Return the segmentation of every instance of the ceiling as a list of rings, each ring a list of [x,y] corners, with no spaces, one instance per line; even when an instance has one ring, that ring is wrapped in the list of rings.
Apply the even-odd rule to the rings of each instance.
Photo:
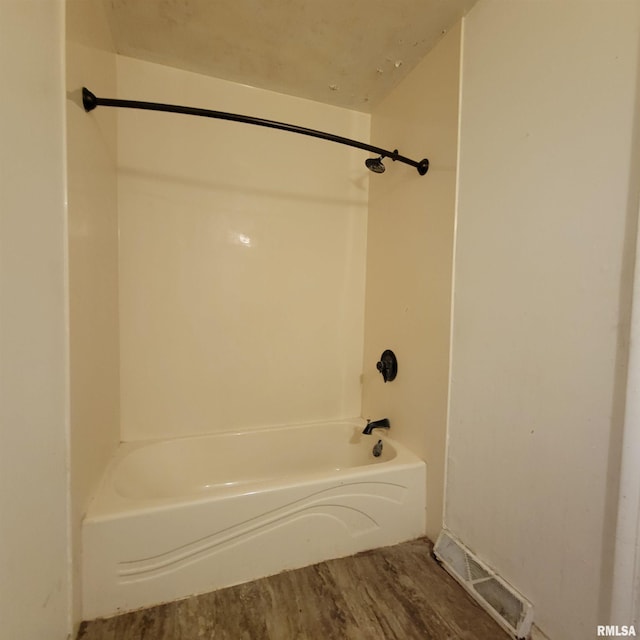
[[[411,70],[457,20],[473,6],[477,0],[105,0],[116,51],[121,54],[220,78],[356,110],[368,112]]]

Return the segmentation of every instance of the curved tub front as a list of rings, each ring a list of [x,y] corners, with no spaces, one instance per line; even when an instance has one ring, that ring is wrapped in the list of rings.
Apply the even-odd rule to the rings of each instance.
[[[426,464],[400,445],[377,433],[371,436],[361,435],[361,420],[194,437],[147,443],[123,443],[112,461],[83,525],[83,618],[88,619],[110,615],[256,579],[260,577],[416,537],[424,534]],[[375,458],[371,450],[379,438],[383,443],[382,455]]]

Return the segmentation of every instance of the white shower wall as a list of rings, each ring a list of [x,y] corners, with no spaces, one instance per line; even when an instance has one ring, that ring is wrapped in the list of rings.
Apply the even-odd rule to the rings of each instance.
[[[244,124],[159,113],[118,110],[120,258],[121,428],[122,440],[172,436],[360,415],[368,177],[362,151],[300,136]],[[196,106],[284,121],[368,141],[370,120],[368,115],[124,57],[118,57],[118,97]]]
[[[85,84],[99,95],[112,95],[116,90],[116,57],[103,5],[96,1],[66,0],[66,79],[67,83],[66,128],[69,312],[69,371],[71,532],[73,556],[73,620],[79,623],[80,611],[81,522],[108,462],[120,439],[119,421],[118,232],[117,193],[116,112],[106,109],[87,114],[81,105],[80,88]]]
[[[427,462],[427,501],[426,534],[435,541],[442,525],[451,295],[455,206],[461,26],[459,22],[374,110],[372,116],[372,137],[378,144],[392,148],[397,146],[410,157],[429,157],[431,165],[426,176],[420,177],[416,172],[393,166],[380,180],[372,180],[370,191],[367,250],[368,257],[363,378],[363,416],[374,418],[385,415],[391,420],[394,436]],[[399,374],[393,384],[385,384],[374,365],[385,348],[392,348],[399,361]]]

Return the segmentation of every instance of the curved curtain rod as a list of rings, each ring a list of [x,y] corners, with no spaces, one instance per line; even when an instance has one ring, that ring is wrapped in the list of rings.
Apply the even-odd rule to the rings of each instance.
[[[429,160],[425,158],[418,162],[399,154],[397,150],[391,151],[347,138],[324,132],[295,125],[248,116],[218,111],[160,103],[104,98],[98,97],[84,86],[82,92],[83,104],[85,111],[90,112],[98,106],[117,107],[167,112],[213,118],[245,123],[292,132],[322,139],[357,148],[377,154],[382,158],[386,157],[415,167],[420,175],[425,175],[429,168]]]

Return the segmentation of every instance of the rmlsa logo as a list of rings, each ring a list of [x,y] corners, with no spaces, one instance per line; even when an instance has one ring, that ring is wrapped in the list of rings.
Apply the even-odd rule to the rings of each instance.
[[[636,637],[637,635],[634,625],[597,625],[597,636],[616,637]]]

